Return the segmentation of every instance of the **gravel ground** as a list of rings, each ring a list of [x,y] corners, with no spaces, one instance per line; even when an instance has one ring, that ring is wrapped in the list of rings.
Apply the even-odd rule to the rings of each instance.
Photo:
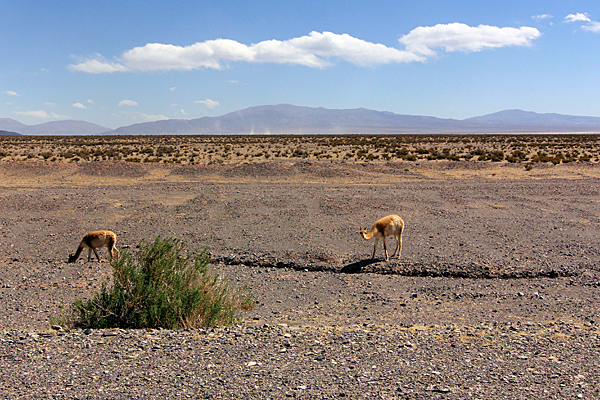
[[[495,163],[338,163],[325,161],[198,166],[152,165],[112,162],[70,163],[0,162],[0,300],[4,306],[0,310],[0,396],[7,398],[290,398],[438,398],[443,399],[600,398],[598,299],[600,283],[599,207],[600,166],[584,164],[550,166],[538,165],[530,172],[518,165]],[[118,245],[134,249],[139,240],[160,234],[184,239],[191,248],[210,248],[213,269],[252,289],[258,300],[255,310],[244,314],[241,326],[203,330],[165,331],[70,331],[49,328],[48,317],[75,298],[89,296],[111,272],[108,262],[66,263],[85,231],[108,228],[119,235]],[[373,244],[362,240],[357,230],[390,213],[400,214],[406,222],[402,257],[385,263],[381,246],[374,261],[369,259]]]

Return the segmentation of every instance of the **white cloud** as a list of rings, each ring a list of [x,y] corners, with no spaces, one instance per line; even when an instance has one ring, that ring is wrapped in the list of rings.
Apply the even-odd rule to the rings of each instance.
[[[87,103],[93,105],[94,103],[94,101],[90,99],[89,100],[88,98]]]
[[[588,31],[595,33],[600,33],[600,22],[594,21],[590,19],[587,13],[577,13],[575,14],[570,14],[566,16],[564,20],[566,23],[579,22],[585,22],[588,24],[580,26],[582,29]]]
[[[588,31],[596,33],[600,33],[600,22],[595,21],[591,21],[586,25],[582,26],[582,29]]]
[[[19,97],[22,96],[16,92],[12,91],[5,91],[4,93],[10,96],[14,96]]]
[[[515,28],[507,27],[502,28],[493,26],[483,25],[473,27],[460,23],[452,23],[450,24],[441,24],[431,27],[419,27],[414,29],[408,34],[399,39],[400,43],[404,44],[409,51],[428,56],[434,56],[437,52],[433,49],[440,48],[447,52],[461,51],[466,52],[476,52],[486,49],[513,46],[531,46],[531,40],[538,38],[542,35],[536,28],[528,27]]]
[[[571,23],[572,22],[586,22],[590,21],[589,17],[588,17],[587,13],[577,13],[575,14],[570,14],[565,17],[565,22]]]
[[[261,42],[251,46],[254,58],[250,61],[259,62],[289,63],[321,68],[331,65],[330,58],[340,59],[358,65],[370,65],[392,63],[405,63],[424,60],[421,56],[408,52],[355,38],[347,34],[336,34],[329,32],[318,33],[313,31],[309,35],[281,42],[273,40]]]
[[[117,62],[110,62],[106,60],[99,54],[94,54],[96,55],[90,57],[86,60],[80,63],[76,64],[72,64],[67,67],[73,71],[77,71],[89,73],[103,73],[124,72],[128,70],[125,66]]]
[[[540,15],[536,15],[532,16],[532,19],[539,21],[548,19],[552,19],[553,17],[552,15],[548,14],[538,14]]]
[[[207,100],[203,100],[195,101],[196,104],[202,104],[206,105],[209,110],[211,110],[220,105],[221,104],[217,101],[214,101],[210,99],[205,99]]]
[[[142,113],[138,113],[139,116],[144,119],[148,121],[166,120],[170,119],[165,116],[161,114],[154,115]]]
[[[133,120],[138,121],[151,122],[161,120],[165,120],[170,119],[165,116],[161,114],[153,115],[140,112],[127,112],[126,115],[129,115]]]
[[[176,87],[171,87],[170,90],[172,92],[174,92],[176,89]]]
[[[180,113],[185,116],[186,114],[187,116],[187,114],[183,108],[182,110],[181,108]]]
[[[152,43],[126,51],[119,62],[109,62],[98,56],[68,67],[72,70],[93,73],[104,73],[128,71],[178,70],[191,70],[205,68],[220,69],[229,62],[274,63],[296,64],[320,68],[331,65],[329,59],[335,58],[362,65],[398,62],[424,61],[421,56],[386,46],[361,40],[346,34],[341,35],[328,32],[311,32],[309,35],[284,41],[270,40],[248,46],[230,39],[219,39],[196,43],[185,47],[168,44]]]
[[[118,103],[119,108],[120,107],[125,106],[136,106],[140,105],[135,101],[131,100],[123,100]]]
[[[444,24],[431,27],[418,27],[398,40],[407,48],[403,50],[355,38],[347,34],[337,34],[330,32],[312,32],[308,35],[283,41],[275,40],[266,40],[249,46],[230,39],[218,39],[195,43],[189,46],[178,46],[170,44],[151,43],[125,51],[119,60],[111,63],[98,54],[77,64],[68,65],[71,70],[92,73],[99,73],[183,70],[193,70],[205,68],[220,69],[232,62],[290,64],[302,65],[315,68],[328,67],[341,60],[358,65],[375,65],[393,63],[423,62],[430,56],[435,55],[434,48],[441,48],[447,51],[479,51],[484,49],[511,46],[527,46],[542,34],[537,29],[529,27],[513,28],[507,27],[503,28],[483,25],[472,27],[460,23]]]
[[[15,111],[15,114],[26,116],[30,116],[38,118],[44,118],[61,119],[65,119],[69,117],[61,115],[54,113],[47,113],[46,111],[42,110],[38,110],[36,111],[25,111],[23,112],[19,111]]]
[[[87,107],[81,103],[77,102],[79,103],[75,103],[71,105],[75,108],[83,109],[86,109]]]

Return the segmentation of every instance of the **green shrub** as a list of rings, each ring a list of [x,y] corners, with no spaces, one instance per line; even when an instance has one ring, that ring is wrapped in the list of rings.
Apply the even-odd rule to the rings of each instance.
[[[505,156],[504,152],[500,150],[496,150],[489,153],[489,158],[494,162],[498,162],[504,160]]]
[[[255,299],[247,288],[234,287],[226,280],[215,274],[210,273],[208,267],[209,259],[205,251],[195,254],[184,251],[186,246],[184,242],[171,238],[162,239],[159,235],[153,243],[140,242],[138,253],[133,255],[124,250],[118,259],[113,260],[113,281],[111,286],[106,281],[92,299],[86,300],[77,299],[71,306],[70,313],[71,326],[85,328],[123,328],[127,329],[156,328],[174,329],[208,327],[219,325],[229,325],[238,323],[238,310],[250,310],[254,307]]]

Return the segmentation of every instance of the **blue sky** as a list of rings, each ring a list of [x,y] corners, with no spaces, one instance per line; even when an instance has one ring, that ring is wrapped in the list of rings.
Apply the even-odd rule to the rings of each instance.
[[[228,1],[210,2],[188,1],[49,1],[3,0],[0,5],[0,118],[11,118],[29,125],[63,119],[83,120],[111,128],[167,118],[196,118],[220,115],[250,106],[287,103],[302,106],[342,109],[360,107],[397,113],[462,119],[514,108],[543,113],[600,116],[600,1],[427,1]]]

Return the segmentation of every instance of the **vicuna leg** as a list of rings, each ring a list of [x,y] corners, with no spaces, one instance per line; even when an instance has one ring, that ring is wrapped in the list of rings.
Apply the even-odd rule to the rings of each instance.
[[[93,248],[93,251],[97,258],[98,262],[100,262],[100,258],[98,253],[96,249],[97,248]]]
[[[398,238],[397,237],[398,242],[397,247],[398,251],[397,255],[399,259],[400,258],[402,247],[402,234],[401,232]]]
[[[398,258],[400,258],[400,256],[402,248],[402,238],[404,226],[403,224],[400,228],[399,235],[398,243],[399,248],[398,253]]]
[[[387,249],[386,243],[386,239],[384,235],[383,237],[383,244],[385,256],[386,261],[390,260],[389,259]]]
[[[111,239],[108,244],[107,246],[109,253],[111,262],[115,257],[117,257],[119,256],[119,252],[116,248],[115,245],[115,241]]]
[[[374,241],[374,251],[373,249],[372,259],[376,258],[375,257],[376,250],[379,240],[379,238],[375,238]]]
[[[393,254],[392,257],[398,253],[398,258],[400,258],[400,254],[402,251],[402,234],[398,235],[400,236],[396,236],[396,241],[397,239],[398,243],[396,243],[396,249]]]

